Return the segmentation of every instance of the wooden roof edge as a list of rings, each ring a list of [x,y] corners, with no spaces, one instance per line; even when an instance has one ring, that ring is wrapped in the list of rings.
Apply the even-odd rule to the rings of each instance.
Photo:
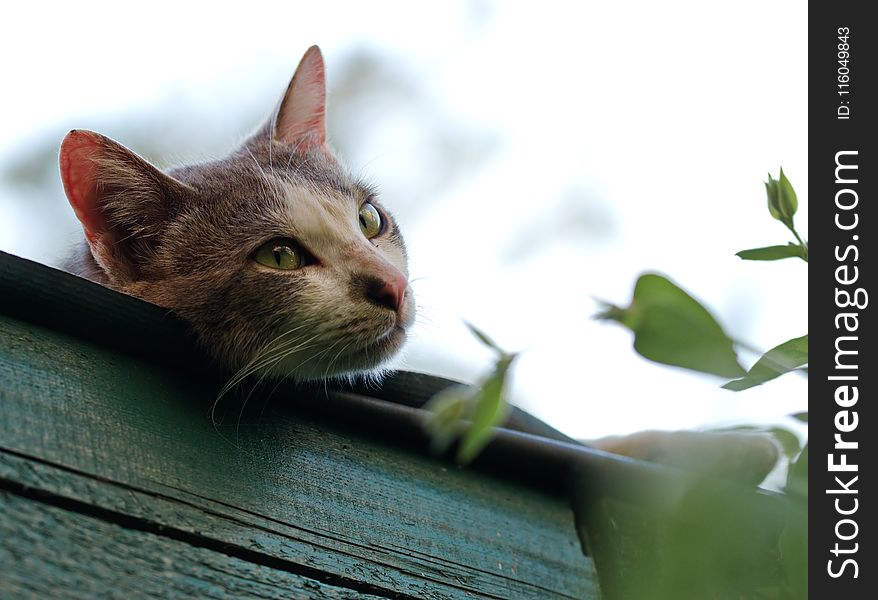
[[[189,370],[201,377],[216,377],[220,386],[229,375],[214,367],[200,349],[184,321],[167,310],[43,264],[0,251],[0,313],[175,369]],[[488,470],[504,477],[528,482],[548,491],[567,494],[574,479],[580,487],[584,479],[599,482],[606,493],[637,496],[633,489],[648,481],[663,485],[675,478],[675,470],[610,454],[587,447],[522,410],[514,408],[504,427],[498,429],[492,441],[474,462],[475,468]],[[380,434],[384,441],[413,445],[421,451],[429,451],[429,439],[423,427],[424,411],[420,408],[438,390],[458,382],[425,374],[398,372],[389,376],[381,386],[332,384],[328,387],[284,383],[283,388],[297,397],[297,403],[288,403],[289,410],[322,414],[322,418],[349,425],[370,435]]]

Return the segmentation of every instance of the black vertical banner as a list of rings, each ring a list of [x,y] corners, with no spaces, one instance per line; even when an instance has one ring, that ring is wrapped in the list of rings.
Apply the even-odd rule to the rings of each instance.
[[[850,600],[878,597],[878,564],[874,547],[878,542],[874,524],[878,431],[875,408],[878,367],[870,348],[878,342],[873,306],[876,258],[875,243],[878,231],[875,209],[878,176],[875,78],[878,73],[876,54],[878,22],[866,14],[872,3],[832,2],[825,0],[809,2],[809,310],[810,353],[809,430],[809,597],[814,599],[835,598]]]

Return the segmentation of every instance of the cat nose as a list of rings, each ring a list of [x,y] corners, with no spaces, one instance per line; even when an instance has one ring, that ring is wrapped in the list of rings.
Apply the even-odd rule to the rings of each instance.
[[[407,287],[407,280],[402,274],[398,272],[388,277],[370,277],[366,280],[365,290],[367,298],[377,305],[387,307],[396,313],[403,304]]]

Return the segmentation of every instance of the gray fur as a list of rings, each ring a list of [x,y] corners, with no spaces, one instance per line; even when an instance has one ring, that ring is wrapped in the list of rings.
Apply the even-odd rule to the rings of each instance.
[[[362,281],[374,286],[375,273],[397,270],[408,278],[405,245],[394,220],[376,199],[374,191],[348,173],[325,147],[278,140],[273,128],[278,115],[230,156],[213,162],[184,166],[162,173],[120,145],[104,137],[95,160],[102,218],[107,229],[99,241],[82,242],[64,265],[67,270],[117,290],[170,309],[191,323],[206,350],[223,364],[243,374],[258,373],[302,379],[319,379],[357,372],[373,372],[401,347],[415,311],[410,288],[406,288],[404,304],[395,312],[370,300]],[[277,271],[252,261],[253,250],[275,237],[292,237],[320,262],[292,271]],[[378,208],[387,224],[385,232],[368,241],[356,222],[360,205],[367,200]]]

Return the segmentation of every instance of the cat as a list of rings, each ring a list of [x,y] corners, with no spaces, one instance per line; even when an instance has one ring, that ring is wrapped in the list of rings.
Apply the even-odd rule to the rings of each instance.
[[[114,140],[93,132],[75,129],[66,135],[60,150],[61,177],[65,193],[83,229],[84,238],[64,266],[67,271],[173,311],[191,324],[204,348],[220,364],[237,372],[230,385],[253,373],[305,381],[365,374],[380,379],[383,365],[402,347],[415,316],[415,300],[408,282],[407,251],[398,226],[373,189],[347,171],[326,142],[325,71],[321,50],[315,45],[305,53],[279,105],[267,122],[227,157],[215,161],[179,167],[164,173]],[[673,432],[646,432],[625,437],[596,440],[588,444],[606,451],[680,467],[692,454],[713,456],[709,468],[759,482],[777,461],[776,447],[764,437]]]
[[[62,141],[59,158],[63,188],[85,236],[63,267],[68,271],[173,311],[191,324],[204,348],[216,361],[228,368],[307,381],[360,373],[379,375],[384,364],[402,347],[415,315],[415,301],[408,281],[407,252],[400,230],[372,187],[352,175],[332,151],[325,136],[326,93],[324,61],[320,49],[314,45],[304,54],[281,101],[267,122],[226,158],[162,171],[115,141],[94,132],[71,130]]]

